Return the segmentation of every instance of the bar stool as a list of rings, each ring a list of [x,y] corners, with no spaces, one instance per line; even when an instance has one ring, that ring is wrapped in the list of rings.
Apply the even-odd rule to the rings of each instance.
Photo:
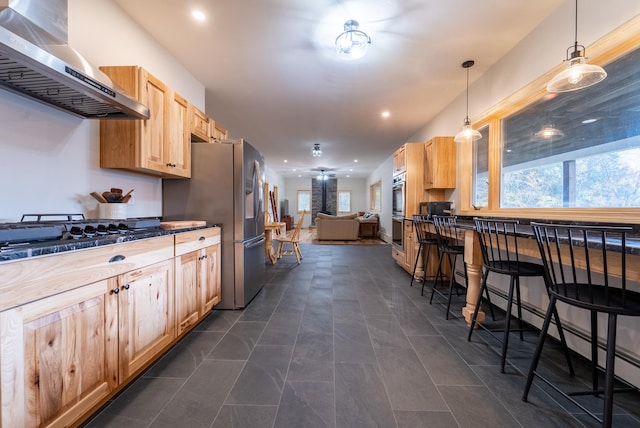
[[[640,316],[640,293],[627,290],[627,274],[632,269],[627,262],[627,235],[632,229],[628,227],[608,227],[531,223],[534,231],[549,284],[550,300],[536,349],[530,367],[522,400],[526,401],[535,375],[599,422],[605,427],[612,427],[613,396],[615,373],[616,328],[618,315],[629,316]],[[591,337],[592,389],[588,391],[565,393],[536,371],[552,316],[555,312],[557,301],[590,311],[591,319]],[[605,338],[606,348],[606,360],[604,370],[598,364],[598,332],[597,317],[599,313],[606,314],[608,318],[608,326]],[[602,420],[572,398],[573,395],[603,395],[603,416]],[[604,389],[598,389],[598,372],[604,371]]]
[[[539,277],[544,279],[544,268],[542,264],[522,261],[518,250],[517,230],[518,220],[506,219],[483,219],[475,217],[474,220],[483,258],[483,273],[481,283],[481,288],[471,321],[468,337],[470,342],[476,324],[489,332],[503,331],[501,358],[501,372],[504,373],[510,332],[519,331],[521,342],[523,338],[523,328],[520,286],[520,277]],[[481,303],[482,291],[486,293],[492,316],[495,321],[495,318],[488,291],[487,280],[490,272],[509,276],[510,280],[506,311],[505,326],[504,330],[487,330],[483,325],[476,322]],[[519,328],[515,330],[511,330],[511,312],[514,301],[516,305]],[[558,328],[569,366],[573,373],[573,368],[562,330]],[[559,317],[554,309],[555,322],[560,326]]]
[[[457,287],[458,283],[455,280],[455,263],[458,255],[464,256],[464,245],[460,243],[460,232],[456,216],[438,216],[434,215],[432,218],[435,227],[437,239],[437,247],[439,251],[439,266],[433,284],[430,300],[430,305],[433,301],[434,294],[436,290],[437,279],[443,277],[442,264],[445,254],[449,261],[450,270],[449,291],[447,295],[447,299],[446,320],[449,316],[452,294],[454,286],[456,286],[456,292],[458,296],[459,294]],[[466,263],[464,263],[464,270],[465,284],[468,280]],[[439,295],[444,295],[438,291]]]
[[[423,258],[423,271],[424,273],[421,295],[423,295],[425,285],[427,281],[427,269],[431,246],[437,246],[437,238],[429,233],[428,227],[431,222],[429,216],[417,215],[413,215],[413,223],[416,234],[417,241],[419,245],[418,248],[414,265],[410,286],[412,286],[415,278],[415,274],[423,247],[426,247],[426,254]]]

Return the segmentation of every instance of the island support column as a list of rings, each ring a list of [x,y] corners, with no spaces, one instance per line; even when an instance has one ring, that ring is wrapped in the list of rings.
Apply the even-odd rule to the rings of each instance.
[[[465,230],[464,243],[464,260],[467,265],[467,272],[468,286],[466,296],[466,304],[462,309],[462,313],[468,325],[470,325],[476,305],[480,293],[483,263],[479,240],[474,230]],[[485,314],[481,307],[478,312],[476,321],[479,323],[485,320]]]

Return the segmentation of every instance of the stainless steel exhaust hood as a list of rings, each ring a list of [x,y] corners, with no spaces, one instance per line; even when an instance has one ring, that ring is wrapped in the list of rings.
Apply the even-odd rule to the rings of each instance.
[[[67,0],[0,0],[0,87],[85,118],[106,119],[149,119],[149,109],[126,95],[101,71],[87,62],[80,54],[68,45],[67,21],[68,13]]]

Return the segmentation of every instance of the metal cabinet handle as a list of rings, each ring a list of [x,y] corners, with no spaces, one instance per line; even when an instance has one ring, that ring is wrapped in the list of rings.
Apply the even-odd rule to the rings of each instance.
[[[199,241],[203,241],[207,239],[203,236],[202,235],[199,239]]]
[[[111,294],[117,294],[121,291],[120,290],[119,288],[116,288],[111,290]]]
[[[126,284],[122,287],[124,290],[128,290],[130,288],[130,284]]]
[[[126,257],[123,255],[116,255],[109,259],[109,263],[112,263],[125,260]]]

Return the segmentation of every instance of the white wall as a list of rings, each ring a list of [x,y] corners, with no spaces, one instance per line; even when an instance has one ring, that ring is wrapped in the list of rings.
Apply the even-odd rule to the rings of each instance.
[[[366,186],[366,179],[362,178],[338,178],[337,185],[338,191],[351,191],[351,213],[356,213],[362,211],[366,212],[369,208],[368,199],[368,186]],[[341,216],[347,213],[340,213]]]
[[[161,180],[137,174],[99,168],[99,121],[82,119],[0,89],[0,174],[3,184],[0,189],[0,221],[18,221],[24,213],[82,213],[89,217],[97,217],[97,202],[88,195],[92,191],[104,191],[112,187],[135,190],[128,211],[128,217],[161,216]],[[204,107],[204,87],[138,27],[111,0],[69,0],[69,43],[96,66],[105,65],[142,65],[194,104]]]
[[[366,191],[367,207],[370,207],[370,202],[369,187],[379,181],[381,181],[381,207],[380,216],[380,228],[379,232],[382,239],[390,243],[392,239],[392,193],[392,186],[393,156],[390,156],[366,179]]]

